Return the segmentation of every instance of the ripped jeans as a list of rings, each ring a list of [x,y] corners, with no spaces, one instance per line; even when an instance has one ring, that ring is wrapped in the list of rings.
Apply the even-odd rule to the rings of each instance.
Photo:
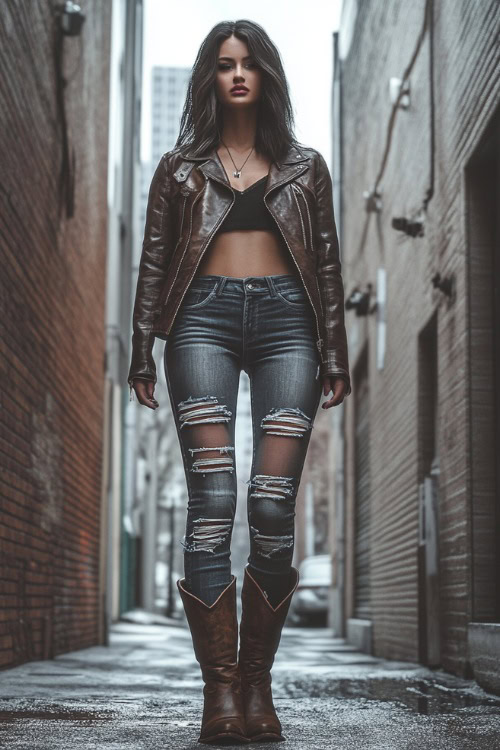
[[[182,454],[189,498],[184,540],[185,586],[210,606],[231,581],[230,544],[236,508],[237,486],[234,450],[236,405],[241,368],[249,375],[253,432],[253,457],[247,497],[247,511],[250,541],[249,570],[262,587],[274,607],[288,583],[294,544],[295,500],[322,388],[319,370],[320,359],[316,344],[317,333],[314,313],[301,280],[291,275],[277,275],[243,278],[209,275],[195,278],[186,293],[165,345],[164,364],[167,384]]]

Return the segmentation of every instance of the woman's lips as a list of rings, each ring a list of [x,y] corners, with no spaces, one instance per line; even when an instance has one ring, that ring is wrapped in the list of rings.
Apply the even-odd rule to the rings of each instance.
[[[231,94],[234,95],[242,95],[248,93],[248,89],[238,88],[240,89],[235,89],[230,91]]]

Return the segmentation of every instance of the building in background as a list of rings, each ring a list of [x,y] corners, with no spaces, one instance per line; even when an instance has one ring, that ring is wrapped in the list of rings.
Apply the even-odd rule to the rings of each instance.
[[[297,568],[308,557],[328,554],[332,555],[332,573],[336,575],[341,561],[343,524],[338,524],[339,517],[333,512],[332,501],[340,499],[343,465],[343,405],[324,410],[320,407],[317,412],[308,450],[305,461],[296,501],[296,541],[294,551],[293,563]],[[334,211],[337,229],[340,236],[342,219],[338,172],[339,155],[338,151],[339,145],[336,136],[338,132],[338,114],[336,109],[338,82],[338,67],[334,66],[334,78],[331,82],[331,117],[333,138],[332,143],[333,164],[328,166],[333,182],[333,193]],[[339,588],[334,578],[329,598],[329,608],[327,622],[337,636],[343,635],[342,599],[339,595]],[[333,34],[333,43],[337,41],[337,34]]]
[[[191,73],[191,68],[165,66],[167,67],[154,66],[152,72],[152,161],[156,167],[163,153],[173,148],[179,134],[180,119],[187,92],[188,85]]]
[[[332,409],[326,411],[319,408],[316,415],[296,500],[296,536],[293,565],[298,566],[306,557],[327,554],[331,551],[331,542],[329,530],[329,498],[331,497],[333,477],[331,469],[330,455],[332,448]]]
[[[107,263],[105,393],[104,402],[105,436],[103,456],[103,521],[101,529],[101,572],[104,608],[103,638],[106,642],[110,624],[137,602],[135,572],[139,543],[139,532],[133,520],[135,473],[136,414],[129,401],[127,378],[130,361],[132,308],[134,289],[133,268],[135,249],[140,242],[139,210],[141,177],[139,140],[142,69],[142,40],[143,0],[113,0],[110,61],[108,179],[108,250]]]
[[[2,40],[0,157],[2,165],[1,242],[1,379],[0,536],[0,666],[4,668],[32,660],[44,659],[102,642],[104,612],[100,557],[102,455],[105,431],[105,322],[108,213],[107,178],[111,16],[112,4],[88,0],[84,4],[85,19],[76,36],[64,36],[59,4],[30,2],[29,13],[25,4],[7,0],[0,7],[0,35]]]
[[[164,66],[153,66],[152,71],[152,93],[151,104],[152,108],[151,127],[151,161],[142,163],[142,181],[140,226],[144,228],[146,213],[147,199],[150,185],[154,172],[163,154],[173,148],[179,134],[180,120],[187,92],[191,69],[186,67]]]
[[[341,606],[336,628],[350,640],[381,657],[418,661],[462,675],[472,674],[488,689],[500,690],[500,493],[499,476],[500,402],[497,388],[500,374],[499,305],[499,273],[500,86],[496,40],[500,25],[498,4],[493,0],[436,3],[432,1],[368,3],[345,0],[336,51],[335,120],[335,180],[341,183],[341,241],[353,390],[335,427],[346,443],[334,456],[338,472],[331,512],[336,602]]]
[[[129,601],[130,607],[140,607],[152,613],[174,615],[178,605],[175,581],[182,572],[182,547],[180,543],[184,530],[187,495],[180,448],[178,442],[163,371],[164,341],[156,339],[153,350],[158,376],[154,395],[161,406],[153,412],[133,401],[129,406],[134,426],[134,453],[130,462],[135,468],[135,475],[130,486],[134,497],[125,524],[132,529],[138,546],[133,571],[134,596]],[[180,119],[191,70],[187,68],[155,66],[152,71],[151,161],[141,163],[141,183],[139,217],[139,232],[133,252],[133,293],[134,297],[144,234],[147,203],[152,176],[163,154],[173,148],[179,132]]]

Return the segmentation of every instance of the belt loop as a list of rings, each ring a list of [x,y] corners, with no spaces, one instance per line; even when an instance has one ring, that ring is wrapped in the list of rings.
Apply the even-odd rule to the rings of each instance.
[[[227,281],[228,277],[224,276],[221,276],[217,282],[216,295],[218,297],[220,296],[224,288]]]
[[[273,280],[271,276],[265,276],[268,286],[271,297],[277,297],[276,290]]]

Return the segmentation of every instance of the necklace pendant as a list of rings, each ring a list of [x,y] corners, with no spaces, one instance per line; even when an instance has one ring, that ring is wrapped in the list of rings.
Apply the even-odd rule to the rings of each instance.
[[[234,171],[233,174],[234,177],[239,178],[241,174],[241,171]]]

